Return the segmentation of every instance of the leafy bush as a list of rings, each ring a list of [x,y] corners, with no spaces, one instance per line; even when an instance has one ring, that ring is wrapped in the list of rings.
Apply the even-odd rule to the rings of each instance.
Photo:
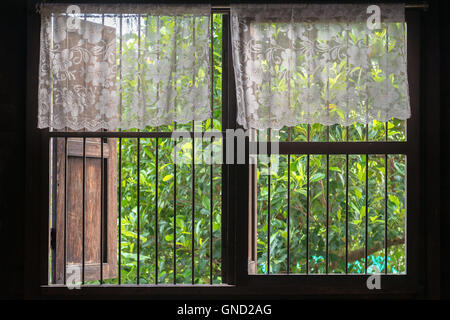
[[[221,165],[213,165],[213,198],[210,202],[210,166],[196,163],[194,186],[195,219],[192,225],[192,183],[194,176],[191,164],[176,165],[176,219],[174,219],[174,198],[175,182],[174,165],[171,158],[174,141],[168,138],[140,138],[140,240],[140,283],[174,283],[174,243],[176,251],[176,283],[191,283],[191,252],[194,245],[194,273],[195,283],[210,283],[210,270],[215,284],[221,282]],[[348,167],[348,229],[349,273],[364,273],[364,254],[366,209],[365,176],[368,169],[369,186],[368,211],[368,264],[384,271],[384,188],[386,177],[388,188],[388,273],[405,272],[405,157],[400,155],[388,155],[388,175],[385,177],[385,156],[369,156],[367,169],[365,155],[350,155]],[[311,155],[309,159],[310,172],[309,241],[308,256],[306,256],[306,231],[307,155],[290,155],[290,271],[294,273],[306,273],[306,259],[311,273],[325,273],[326,233],[326,160],[326,155]],[[137,271],[137,139],[122,139],[120,151],[122,155],[121,206],[121,271],[122,283],[136,283]],[[346,155],[329,155],[329,231],[328,235],[329,251],[329,272],[345,273],[346,179]],[[271,201],[270,206],[270,273],[283,273],[287,271],[287,213],[288,155],[280,155],[278,172],[270,176]],[[213,19],[214,95],[214,119],[202,122],[202,130],[216,129],[221,131],[222,31],[222,15],[215,14]],[[258,164],[258,273],[266,273],[268,248],[267,231],[269,178],[260,174],[261,169],[268,165]],[[329,127],[329,141],[347,141],[365,141],[366,127],[356,123],[347,130],[339,125]],[[388,123],[388,140],[405,141],[405,121],[393,120]],[[385,124],[375,121],[369,127],[368,137],[372,142],[385,140]],[[310,131],[310,141],[327,141],[327,131],[325,126],[313,124]],[[291,129],[291,141],[307,141],[307,125],[300,125]],[[131,103],[131,94],[135,89],[136,83],[124,83],[124,103]],[[186,149],[192,151],[192,141],[176,141]],[[280,130],[280,140],[287,140],[288,128]],[[174,125],[160,127],[159,131],[173,131]],[[178,126],[177,129],[192,130],[192,124]],[[156,207],[156,172],[158,172],[158,202]],[[133,46],[133,38],[123,44]],[[212,239],[210,235],[211,211],[212,215]],[[213,265],[211,270],[210,258],[211,245]],[[196,235],[192,243],[192,231]]]

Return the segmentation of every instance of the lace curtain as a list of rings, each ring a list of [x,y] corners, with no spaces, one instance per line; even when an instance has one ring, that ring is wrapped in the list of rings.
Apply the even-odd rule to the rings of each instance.
[[[38,128],[44,128],[80,130],[84,128],[90,131],[105,129],[111,130],[136,128],[143,129],[148,126],[168,125],[175,121],[182,124],[194,120],[202,121],[211,118],[210,43],[210,5],[161,5],[143,4],[127,5],[117,4],[81,5],[45,4],[40,7],[41,19],[41,36],[39,78],[39,99]]]
[[[231,29],[233,56],[236,84],[238,112],[237,122],[246,128],[265,129],[316,123],[327,125],[339,124],[347,126],[355,122],[367,123],[373,120],[387,121],[392,118],[405,119],[410,117],[406,54],[406,26],[404,16],[404,4],[381,5],[367,9],[370,5],[340,4],[328,5],[312,4],[293,5],[232,5],[231,10]],[[375,19],[378,12],[381,20]]]

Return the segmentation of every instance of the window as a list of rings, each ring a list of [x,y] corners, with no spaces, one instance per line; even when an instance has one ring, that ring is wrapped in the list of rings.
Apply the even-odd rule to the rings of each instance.
[[[206,23],[212,41],[212,113],[210,119],[179,124],[176,120],[170,124],[138,130],[114,131],[74,131],[66,129],[50,131],[51,193],[51,218],[50,283],[59,284],[73,283],[92,284],[222,284],[221,262],[222,258],[222,170],[221,161],[205,165],[203,152],[209,147],[211,151],[221,147],[222,140],[202,137],[206,131],[220,131],[223,125],[222,116],[222,15],[213,13],[211,23]],[[160,35],[160,42],[166,45],[173,40],[183,47],[186,35],[170,37],[170,33],[176,33],[177,23],[187,23],[179,17],[139,15],[139,19],[123,17],[118,22],[106,14],[86,14],[83,23],[110,27],[119,27],[121,34],[115,40],[117,76],[120,87],[120,103],[123,108],[132,108],[136,91],[142,86],[151,86],[147,77],[132,78],[127,73],[132,74],[135,70],[129,68],[142,68],[134,60],[137,54],[148,54],[145,63],[152,64],[152,53],[171,55],[163,49],[157,51],[147,33]],[[200,22],[196,22],[189,30],[199,33]],[[158,82],[155,93],[163,95],[164,90]],[[184,161],[177,161],[177,156],[184,156]],[[73,41],[68,31],[67,42]],[[173,138],[173,132],[182,137]]]
[[[282,130],[280,135],[285,134],[287,140],[280,143],[280,155],[272,155],[270,164],[264,161],[254,165],[250,172],[252,189],[255,194],[252,199],[252,238],[253,261],[257,261],[257,267],[251,273],[264,274],[323,274],[328,273],[351,274],[378,273],[406,273],[405,235],[406,225],[406,156],[402,154],[390,154],[385,141],[390,137],[404,137],[402,130],[395,130],[394,122],[402,129],[401,121],[395,120],[386,124],[375,121],[373,125],[354,125],[350,127],[313,125],[300,128]],[[369,136],[379,136],[377,153],[358,154],[356,144],[367,140]],[[307,145],[313,136],[326,138],[324,142],[318,142],[312,153],[301,154],[311,148]],[[289,141],[293,131],[301,132],[304,128],[306,142]],[[357,140],[352,143],[347,140],[352,131]],[[330,144],[336,144],[335,151],[330,153]],[[398,147],[408,142],[399,140]],[[387,128],[391,128],[391,134],[385,134]],[[366,146],[368,152],[373,152],[371,146]],[[270,169],[273,174],[265,174]]]
[[[253,134],[253,141],[280,141],[280,150],[272,151],[271,161],[266,160],[266,149],[254,157],[256,164],[250,171],[251,198],[249,271],[254,274],[335,274],[406,273],[405,234],[405,182],[406,154],[388,154],[387,144],[394,142],[401,148],[409,143],[406,139],[406,119],[410,116],[406,62],[404,57],[406,31],[402,7],[360,7],[356,5],[314,5],[253,7],[246,4],[232,9],[235,68],[238,85],[238,120],[244,126],[261,129]],[[383,11],[383,21],[373,30],[359,13],[371,9]],[[362,142],[371,142],[379,147],[377,153],[369,146],[363,155],[355,152],[356,145]],[[305,153],[311,143],[317,145],[313,153]]]
[[[385,275],[386,291],[416,288],[417,260],[412,254],[417,241],[417,223],[420,194],[417,186],[419,138],[419,39],[412,33],[419,29],[419,17],[412,12],[408,14],[408,70],[410,77],[412,118],[407,121],[393,120],[386,124],[374,121],[367,125],[340,126],[304,125],[263,132],[268,136],[278,135],[280,157],[271,156],[270,164],[259,161],[255,164],[195,164],[196,148],[207,141],[197,138],[194,133],[238,128],[235,83],[232,61],[229,13],[222,9],[214,12],[211,22],[213,45],[212,73],[213,111],[211,118],[195,124],[161,126],[156,129],[87,132],[62,130],[44,131],[48,150],[48,187],[41,190],[49,200],[42,212],[51,217],[45,227],[50,230],[49,245],[44,248],[48,267],[42,281],[51,293],[52,284],[72,283],[77,272],[81,281],[96,289],[102,284],[140,285],[144,291],[147,285],[192,284],[214,284],[209,292],[222,293],[221,289],[242,294],[283,286],[286,293],[297,293],[300,285],[306,293],[317,293],[329,286],[346,291],[367,293],[364,274],[373,272],[374,265]],[[191,151],[191,163],[175,166],[170,155],[176,145]],[[174,129],[187,133],[189,138],[171,139]],[[274,171],[275,162],[278,166],[275,174],[261,175],[262,170]],[[216,145],[223,144],[226,153],[226,142],[211,140]],[[246,149],[258,139],[252,135]],[[204,286],[196,293],[210,294]],[[131,41],[120,45],[123,52]],[[130,92],[134,83],[127,83]],[[332,274],[343,275],[336,279]]]

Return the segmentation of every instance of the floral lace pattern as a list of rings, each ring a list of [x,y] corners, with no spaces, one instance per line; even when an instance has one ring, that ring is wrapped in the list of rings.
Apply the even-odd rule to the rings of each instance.
[[[265,129],[269,128],[280,129],[284,126],[319,123],[326,125],[340,124],[346,126],[356,122],[367,123],[373,120],[387,121],[393,118],[406,119],[410,117],[410,112],[406,56],[406,26],[404,16],[404,5],[379,5],[381,16],[380,24],[374,28],[369,28],[368,21],[367,5],[303,5],[232,5],[231,10],[231,33],[238,108],[237,121],[245,128]]]
[[[114,130],[135,128],[140,129],[150,126],[168,125],[174,122],[185,123],[194,120],[202,121],[211,118],[210,57],[210,5],[189,6],[137,5],[80,5],[81,13],[66,13],[67,6],[59,4],[46,4],[41,6],[41,39],[39,77],[39,99],[38,128],[65,129],[96,131],[100,129]],[[77,19],[78,24],[73,24],[73,19]]]

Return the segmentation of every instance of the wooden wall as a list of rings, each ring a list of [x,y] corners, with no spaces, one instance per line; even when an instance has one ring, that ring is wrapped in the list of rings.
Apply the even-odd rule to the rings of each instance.
[[[1,32],[0,57],[0,181],[0,270],[1,277],[0,297],[11,298],[19,298],[23,295],[24,249],[24,222],[25,176],[24,172],[25,162],[25,117],[26,81],[26,2],[22,0],[8,0],[0,2],[0,28]]]
[[[448,119],[450,119],[450,1],[441,1],[441,15],[440,19],[441,23],[440,29],[441,49],[441,66],[440,70],[441,80],[441,177],[441,241],[441,257],[442,293],[445,298],[450,299],[450,127]]]

